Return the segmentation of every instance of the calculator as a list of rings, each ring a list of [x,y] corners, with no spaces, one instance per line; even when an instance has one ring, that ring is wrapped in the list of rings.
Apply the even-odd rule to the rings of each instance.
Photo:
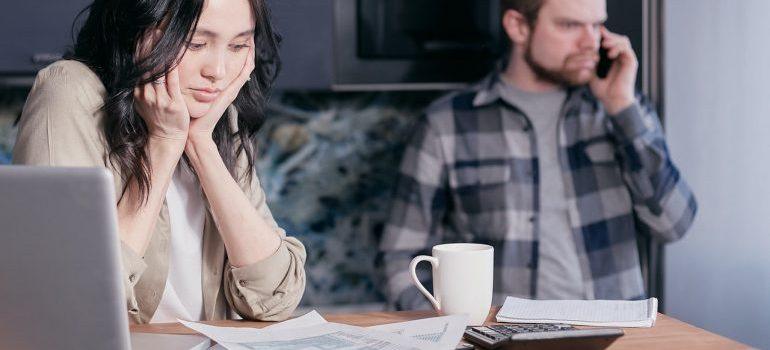
[[[579,329],[567,324],[545,323],[543,324],[503,324],[484,326],[475,326],[466,328],[464,336],[466,340],[483,349],[493,349],[503,346],[513,346],[519,344],[530,344],[534,342],[546,342],[554,344],[560,343],[572,345],[573,348],[593,348],[600,349],[605,347],[624,334],[620,328],[597,328]],[[562,343],[568,341],[570,343]]]

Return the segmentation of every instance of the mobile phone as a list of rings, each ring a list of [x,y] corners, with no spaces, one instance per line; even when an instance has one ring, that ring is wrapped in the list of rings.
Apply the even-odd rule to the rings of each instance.
[[[596,74],[598,78],[602,79],[606,78],[610,68],[613,62],[608,56],[608,50],[606,49],[600,44],[599,53],[599,61],[596,66]],[[603,44],[603,39],[602,42]]]

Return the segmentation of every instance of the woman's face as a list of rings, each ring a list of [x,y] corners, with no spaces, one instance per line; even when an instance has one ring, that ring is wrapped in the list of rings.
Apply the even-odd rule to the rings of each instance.
[[[212,103],[225,88],[236,78],[243,67],[249,51],[254,45],[255,18],[249,0],[206,0],[198,24],[191,41],[178,66],[180,88],[183,95],[191,117],[196,118],[203,116],[209,109]]]

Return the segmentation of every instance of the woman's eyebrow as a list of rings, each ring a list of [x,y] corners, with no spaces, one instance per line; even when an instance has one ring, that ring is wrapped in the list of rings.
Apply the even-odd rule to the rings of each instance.
[[[196,29],[194,35],[199,35],[214,38],[221,36],[219,34],[213,31],[204,28],[202,29]],[[255,31],[254,29],[249,29],[251,30],[244,31],[236,35],[235,34],[235,38],[239,38],[245,36],[251,36],[253,35]]]
[[[249,36],[253,36],[255,32],[254,28],[240,33],[237,36],[236,34],[236,38],[238,37]]]

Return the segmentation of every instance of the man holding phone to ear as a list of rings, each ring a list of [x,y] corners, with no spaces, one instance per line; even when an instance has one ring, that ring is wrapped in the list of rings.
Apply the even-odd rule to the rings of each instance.
[[[495,249],[494,304],[501,304],[506,295],[542,299],[638,299],[646,297],[637,249],[637,235],[649,235],[668,243],[680,239],[693,222],[697,207],[695,198],[670,158],[655,109],[634,92],[638,61],[627,37],[610,32],[602,25],[607,18],[605,0],[502,0],[502,24],[511,44],[510,58],[503,69],[495,72],[470,89],[451,94],[431,104],[415,130],[400,166],[401,175],[381,246],[387,280],[386,296],[396,309],[420,309],[429,305],[409,280],[408,264],[414,255],[427,253],[434,244],[449,242],[475,242],[491,244]],[[611,64],[605,78],[596,77],[600,46],[605,48]]]

